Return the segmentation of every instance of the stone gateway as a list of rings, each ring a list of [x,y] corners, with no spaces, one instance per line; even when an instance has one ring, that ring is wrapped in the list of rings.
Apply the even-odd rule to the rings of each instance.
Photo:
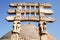
[[[52,5],[48,3],[12,3],[8,6],[16,8],[14,9],[9,9],[8,12],[10,14],[16,14],[16,16],[10,16],[6,17],[6,20],[9,22],[13,22],[13,29],[2,37],[1,36],[0,40],[56,40],[46,31],[47,27],[46,24],[49,23],[51,23],[55,21],[55,19],[51,17],[48,16],[47,18],[46,15],[52,15],[53,11],[49,9],[45,9],[47,8],[51,8]],[[24,25],[20,23],[23,22],[28,22],[26,21],[31,22],[38,22],[38,27],[36,27],[35,25],[28,23],[30,24],[26,24]]]

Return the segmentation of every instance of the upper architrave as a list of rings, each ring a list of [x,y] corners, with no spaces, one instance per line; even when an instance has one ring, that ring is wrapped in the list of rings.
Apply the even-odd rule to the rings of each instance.
[[[24,5],[29,6],[36,6],[43,5],[45,9],[46,8],[50,8],[52,5],[48,3],[11,3],[10,6],[11,7],[23,6],[26,6]]]

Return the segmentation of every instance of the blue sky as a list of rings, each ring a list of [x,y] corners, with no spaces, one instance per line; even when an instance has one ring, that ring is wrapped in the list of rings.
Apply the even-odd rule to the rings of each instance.
[[[0,37],[1,37],[5,34],[11,30],[12,30],[13,22],[8,22],[4,19],[8,16],[10,15],[7,13],[8,8],[9,9],[10,9],[9,4],[12,2],[44,2],[52,4],[52,8],[51,8],[54,12],[54,14],[52,14],[52,18],[53,17],[57,20],[53,23],[48,23],[47,26],[47,31],[51,34],[57,39],[55,40],[59,40],[60,38],[60,30],[59,32],[60,28],[60,1],[58,0],[0,0]]]

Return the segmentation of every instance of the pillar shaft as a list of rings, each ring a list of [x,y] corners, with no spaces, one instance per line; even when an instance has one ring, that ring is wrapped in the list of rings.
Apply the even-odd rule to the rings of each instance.
[[[19,35],[21,27],[20,21],[21,13],[21,6],[17,6],[16,13],[16,15],[13,28],[13,34],[11,38],[11,40],[19,40]]]
[[[41,29],[41,33],[44,31],[43,28],[44,19],[43,21],[44,16],[44,12],[43,11],[44,7],[43,6],[39,6],[39,14],[40,12],[39,17],[40,21],[39,22],[40,25],[39,25]]]

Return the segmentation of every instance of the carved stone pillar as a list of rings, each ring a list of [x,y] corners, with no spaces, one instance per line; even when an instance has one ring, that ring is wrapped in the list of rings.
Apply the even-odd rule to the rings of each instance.
[[[13,29],[13,33],[11,37],[11,40],[18,40],[19,39],[19,35],[21,27],[20,21],[21,13],[20,14],[21,10],[21,6],[17,6],[16,13],[16,18],[15,16],[14,21],[15,19]]]
[[[41,29],[41,31],[40,29],[41,33],[44,33],[43,26],[44,28],[43,24],[44,26],[43,22],[44,24],[44,19],[43,21],[44,15],[44,9],[43,5],[40,5],[39,8],[39,20],[40,18],[39,24],[41,25],[39,25]]]

